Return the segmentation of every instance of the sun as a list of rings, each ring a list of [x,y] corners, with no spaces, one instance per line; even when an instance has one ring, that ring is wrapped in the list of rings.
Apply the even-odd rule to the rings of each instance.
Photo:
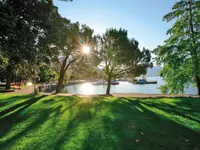
[[[89,54],[90,52],[90,47],[88,46],[83,46],[82,49],[84,54]]]

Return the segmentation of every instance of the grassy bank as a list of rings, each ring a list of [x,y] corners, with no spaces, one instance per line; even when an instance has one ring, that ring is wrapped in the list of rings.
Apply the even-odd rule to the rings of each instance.
[[[116,150],[129,150],[164,149],[192,149],[196,150],[200,149],[200,99],[196,98],[175,98],[153,99],[144,99],[105,97],[82,98],[76,97],[42,96],[16,95],[6,94],[0,94],[0,150],[25,150],[29,149],[58,150],[58,149],[75,150],[83,149],[90,150],[107,150],[111,149]]]

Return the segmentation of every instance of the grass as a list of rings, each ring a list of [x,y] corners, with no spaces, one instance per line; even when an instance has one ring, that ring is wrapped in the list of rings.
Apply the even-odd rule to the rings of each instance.
[[[23,95],[1,94],[0,97],[0,150],[28,150],[26,149],[56,150],[62,149],[69,150],[78,150],[83,149],[90,150],[144,150],[149,149],[157,150],[161,149],[178,150],[190,150],[200,150],[200,99],[196,98],[175,98],[153,99],[120,98],[112,97],[96,97],[90,98],[51,96],[37,96]]]

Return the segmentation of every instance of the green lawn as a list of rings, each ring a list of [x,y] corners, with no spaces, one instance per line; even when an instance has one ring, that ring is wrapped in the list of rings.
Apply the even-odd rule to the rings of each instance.
[[[150,99],[123,98],[109,97],[79,98],[80,97],[35,96],[22,95],[0,94],[0,150],[25,150],[29,149],[40,150],[57,150],[61,149],[70,150],[78,150],[82,149],[89,150],[144,150],[157,150],[161,149],[176,150],[190,150],[200,150],[200,99],[196,98],[180,98]]]

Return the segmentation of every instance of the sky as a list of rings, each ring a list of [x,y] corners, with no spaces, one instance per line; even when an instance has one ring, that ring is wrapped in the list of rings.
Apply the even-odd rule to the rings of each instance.
[[[162,20],[163,16],[171,11],[172,7],[177,0],[73,0],[73,2],[65,2],[58,0],[54,0],[54,3],[58,8],[59,13],[64,17],[71,20],[73,22],[79,21],[81,23],[87,25],[94,30],[95,34],[101,34],[105,33],[106,29],[113,27],[118,29],[121,28],[128,30],[128,34],[129,38],[133,38],[139,41],[139,47],[142,48],[144,47],[152,50],[158,46],[163,44],[163,43],[167,38],[166,32],[174,23],[168,23]]]

